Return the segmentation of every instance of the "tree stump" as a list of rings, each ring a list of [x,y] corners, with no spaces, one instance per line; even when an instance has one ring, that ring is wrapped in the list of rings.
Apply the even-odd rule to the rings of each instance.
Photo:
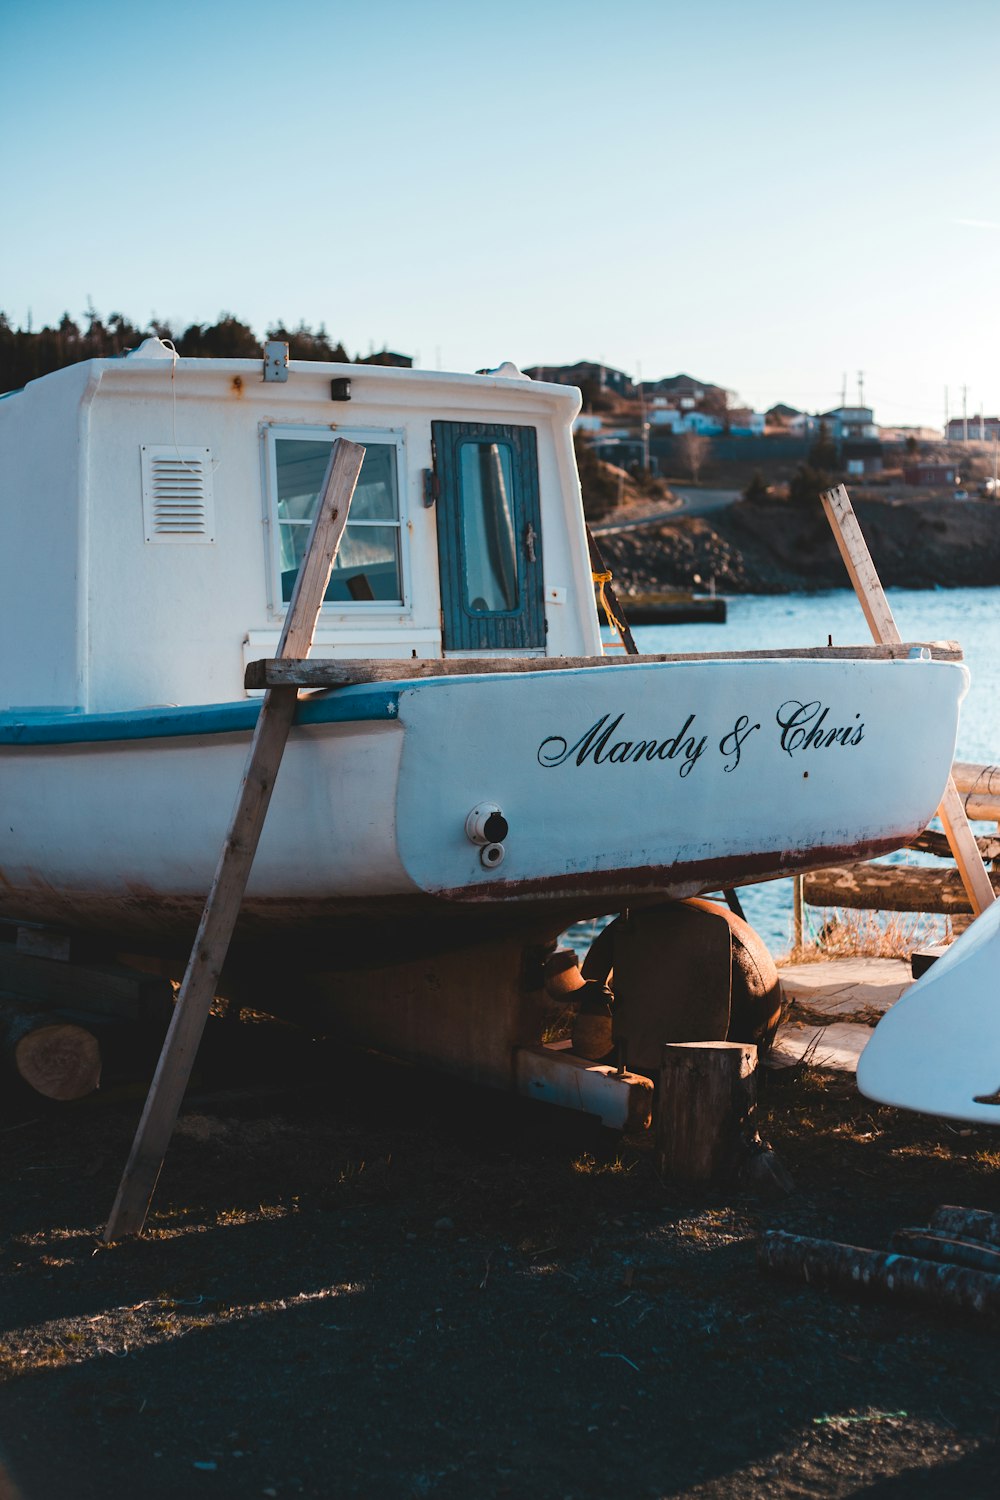
[[[663,1178],[692,1185],[706,1185],[730,1180],[741,1171],[756,1140],[756,1087],[757,1047],[753,1044],[733,1042],[690,1042],[664,1044],[656,1125],[656,1155]]]
[[[101,1049],[96,1036],[80,1024],[50,1011],[37,1010],[4,999],[0,1004],[0,1040],[18,1075],[33,1090],[49,1099],[67,1101],[83,1098],[97,1088],[101,1078]]]

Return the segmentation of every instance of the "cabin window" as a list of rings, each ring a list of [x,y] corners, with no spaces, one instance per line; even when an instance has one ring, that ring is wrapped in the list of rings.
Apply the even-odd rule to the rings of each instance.
[[[475,613],[519,610],[519,586],[517,553],[515,539],[513,462],[511,448],[504,442],[462,441],[459,446],[459,484],[464,566],[463,577],[466,608]]]
[[[340,606],[404,604],[400,514],[400,488],[401,436],[390,432],[345,432],[341,435],[366,445],[366,452],[346,527],[324,602]],[[335,434],[271,429],[268,434],[272,489],[276,502],[280,602],[289,602],[305,550]]]
[[[443,643],[446,650],[478,652],[544,648],[546,631],[537,440],[535,428],[518,424],[432,421],[432,437],[438,488],[436,523],[441,586]]]

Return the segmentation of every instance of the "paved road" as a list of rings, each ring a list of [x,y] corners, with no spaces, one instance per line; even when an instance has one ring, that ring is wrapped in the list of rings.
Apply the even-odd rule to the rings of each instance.
[[[595,536],[626,531],[660,523],[675,518],[680,514],[701,515],[727,506],[741,499],[741,492],[736,490],[714,490],[683,487],[673,487],[679,502],[669,506],[648,509],[633,518],[619,522],[607,522],[592,528]]]
[[[694,515],[704,514],[725,507],[742,499],[742,491],[730,489],[708,489],[681,487],[674,486],[674,493],[682,500],[682,509],[684,513]]]

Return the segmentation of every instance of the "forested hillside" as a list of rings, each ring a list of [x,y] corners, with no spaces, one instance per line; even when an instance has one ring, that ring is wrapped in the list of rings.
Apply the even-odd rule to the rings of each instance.
[[[192,324],[180,331],[158,321],[139,326],[117,311],[104,319],[92,306],[79,323],[66,312],[55,327],[15,328],[0,310],[0,393],[19,389],[32,379],[84,359],[116,356],[138,346],[144,338],[154,334],[172,341],[180,355],[225,357],[259,357],[262,339],[247,325],[229,313],[221,313],[215,324]],[[267,328],[266,338],[287,340],[292,358],[346,362],[350,359],[342,344],[331,341],[323,325],[314,331],[303,323],[291,330],[279,323]]]

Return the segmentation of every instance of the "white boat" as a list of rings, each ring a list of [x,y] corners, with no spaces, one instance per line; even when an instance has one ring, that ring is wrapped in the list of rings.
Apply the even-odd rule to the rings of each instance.
[[[154,338],[125,358],[72,365],[0,400],[0,615],[7,647],[0,679],[0,918],[102,934],[115,946],[183,954],[192,939],[233,802],[259,703],[244,672],[274,653],[331,442],[339,433],[366,445],[365,463],[315,641],[313,658],[394,663],[395,681],[363,681],[304,700],[284,758],[235,937],[237,955],[286,938],[284,953],[335,967],[427,937],[453,945],[519,927],[554,934],[574,919],[895,849],[933,816],[953,757],[965,667],[926,648],[867,648],[680,658],[608,658],[602,647],[571,435],[580,393],[527,379],[511,366],[480,376],[275,360],[180,360]],[[422,676],[435,660],[451,675]]]
[[[857,1077],[860,1092],[880,1103],[973,1123],[1000,1125],[1000,910],[999,900],[990,904],[883,1016],[859,1059]]]

